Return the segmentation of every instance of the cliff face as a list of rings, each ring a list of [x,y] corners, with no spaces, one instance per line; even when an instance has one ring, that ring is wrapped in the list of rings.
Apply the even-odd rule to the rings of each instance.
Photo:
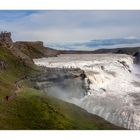
[[[84,71],[83,71],[79,69],[71,69],[51,68],[44,68],[45,71],[33,78],[32,77],[32,81],[35,83],[35,87],[38,89],[40,89],[47,93],[47,95],[48,95],[52,96],[57,97],[64,100],[68,98],[70,99],[75,97],[79,99],[85,96],[85,95],[88,90],[87,86],[85,86],[85,78]]]
[[[42,41],[28,42],[30,41],[23,41],[13,42],[11,37],[11,33],[9,32],[1,32],[0,35],[0,47],[3,47],[7,48],[10,52],[24,63],[29,66],[33,65],[33,63],[32,59],[35,58],[49,57],[56,56],[59,54],[59,51],[49,48],[45,47],[44,46]]]
[[[11,34],[12,33],[4,31],[6,32],[1,32],[0,35],[0,46],[3,47],[9,48],[9,49],[17,51],[15,55],[19,55],[18,54],[22,57],[21,53],[25,53],[23,54],[26,55],[31,58],[49,57],[53,56],[57,56],[58,53],[59,55],[59,51],[57,51],[57,50],[45,47],[44,46],[42,41],[33,41],[35,42],[27,41],[21,41],[13,42],[11,36]]]
[[[44,47],[44,46],[42,41],[29,42],[25,41],[19,41],[14,43],[14,47],[18,48],[20,51],[29,56],[32,58],[36,58],[45,57],[58,56],[56,55],[60,52],[58,51],[50,48]]]

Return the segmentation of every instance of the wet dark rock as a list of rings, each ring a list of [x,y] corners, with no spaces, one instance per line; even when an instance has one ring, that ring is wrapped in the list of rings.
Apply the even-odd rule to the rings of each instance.
[[[81,80],[84,80],[86,78],[86,74],[84,72],[84,71],[80,74]]]
[[[139,64],[140,64],[140,50],[136,52],[133,56],[135,57],[134,62],[134,63]]]
[[[104,66],[101,66],[101,69],[104,70]]]
[[[106,92],[106,89],[102,88],[99,89],[104,90],[102,91]]]
[[[86,88],[86,92],[87,94],[90,89],[91,91],[90,86],[91,82],[90,79],[86,78],[85,82]]]
[[[125,61],[119,61],[118,59],[118,63],[119,62],[124,66],[129,68],[129,67],[126,63]]]
[[[127,65],[125,61],[119,61],[118,59],[118,62],[122,64],[131,74],[132,70],[131,72],[129,65]]]
[[[128,70],[131,74],[132,71],[129,69]]]

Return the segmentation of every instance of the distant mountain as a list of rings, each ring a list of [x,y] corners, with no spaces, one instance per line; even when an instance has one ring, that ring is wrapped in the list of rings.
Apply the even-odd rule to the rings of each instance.
[[[103,49],[105,48],[96,50],[94,51],[90,51],[93,53],[99,54],[112,53],[125,54],[131,55],[135,56],[135,55],[140,49],[140,47],[125,47],[123,48],[119,48],[105,49]]]
[[[87,45],[92,47],[95,46],[109,46],[116,45],[125,44],[129,44],[140,43],[140,39],[124,39],[126,38],[123,39],[119,38],[121,39],[117,38],[119,39],[110,39],[96,40],[92,40],[91,42],[87,43]]]
[[[140,39],[134,38],[115,38],[111,39],[106,39],[94,40],[82,42],[64,43],[58,44],[49,44],[49,48],[50,47],[60,50],[93,50],[103,48],[107,48],[122,47],[128,47],[134,45],[132,46],[137,46],[134,44],[140,44]]]

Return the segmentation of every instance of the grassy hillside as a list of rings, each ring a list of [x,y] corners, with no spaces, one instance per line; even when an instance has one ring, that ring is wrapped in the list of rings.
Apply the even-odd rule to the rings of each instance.
[[[0,67],[0,129],[37,129],[122,129],[117,127],[94,115],[88,113],[82,109],[76,106],[62,101],[51,97],[49,97],[42,92],[38,90],[32,88],[31,83],[27,79],[21,80],[24,76],[35,75],[38,71],[35,66],[28,66],[19,58],[11,53],[11,51],[4,47],[0,47],[0,60],[4,60],[6,67],[4,68]],[[15,83],[20,80],[20,89]],[[6,98],[8,95],[8,101]]]

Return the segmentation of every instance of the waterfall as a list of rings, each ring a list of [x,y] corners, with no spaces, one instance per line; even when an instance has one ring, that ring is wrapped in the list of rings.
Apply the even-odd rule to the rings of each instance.
[[[89,112],[97,115],[116,125],[130,129],[140,129],[140,76],[139,67],[133,63],[133,57],[128,55],[122,54],[104,54],[76,55],[61,55],[56,58],[48,58],[34,59],[34,63],[38,65],[45,66],[51,68],[58,68],[62,69],[69,68],[75,69],[78,68],[82,70],[86,76],[84,78],[84,83],[79,81],[74,83],[75,82],[71,81],[76,79],[72,79],[68,81],[64,80],[62,83],[64,82],[66,87],[70,87],[68,91],[73,93],[69,94],[71,98],[64,97],[66,98],[59,97],[64,100],[75,104],[83,108]],[[67,94],[68,90],[63,90],[57,89],[60,96],[62,92],[64,95]],[[81,82],[86,88],[87,86],[86,90],[82,90],[76,91],[76,89],[81,89]],[[79,94],[81,96],[76,96]],[[78,86],[73,86],[76,85]]]

